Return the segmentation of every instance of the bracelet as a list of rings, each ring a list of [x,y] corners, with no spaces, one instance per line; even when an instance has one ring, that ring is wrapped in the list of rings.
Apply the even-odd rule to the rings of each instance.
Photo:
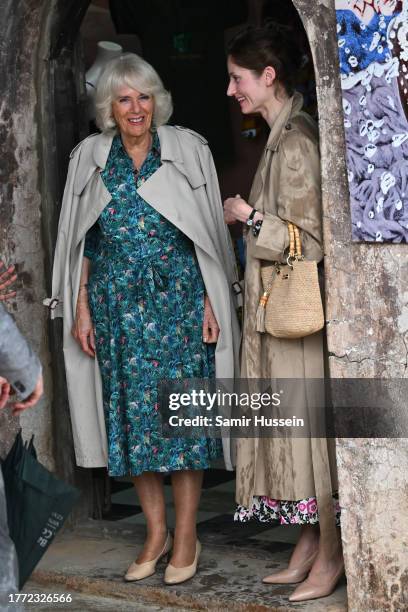
[[[246,221],[246,225],[249,227],[251,227],[253,224],[253,219],[258,209],[252,208],[252,210],[249,216]]]
[[[259,235],[260,230],[262,226],[263,220],[259,219],[259,220],[255,222],[256,223],[252,226],[252,230],[253,234],[255,237]]]
[[[83,288],[87,289],[88,285],[88,283],[83,283],[85,284],[80,284],[79,289]]]

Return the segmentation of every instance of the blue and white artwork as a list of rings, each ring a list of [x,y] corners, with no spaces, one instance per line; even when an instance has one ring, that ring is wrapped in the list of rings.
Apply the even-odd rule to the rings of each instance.
[[[343,99],[344,124],[347,150],[347,163],[352,222],[352,237],[354,241],[408,243],[408,0],[336,0],[337,30]]]

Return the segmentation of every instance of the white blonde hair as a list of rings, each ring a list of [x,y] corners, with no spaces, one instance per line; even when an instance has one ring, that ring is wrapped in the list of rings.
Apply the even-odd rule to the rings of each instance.
[[[126,53],[108,62],[99,78],[95,97],[96,119],[97,126],[104,132],[117,127],[112,112],[112,103],[121,88],[126,85],[144,94],[151,95],[154,101],[153,126],[158,127],[166,123],[172,114],[173,108],[171,94],[165,89],[159,76],[153,67],[147,62],[137,55],[132,53]]]

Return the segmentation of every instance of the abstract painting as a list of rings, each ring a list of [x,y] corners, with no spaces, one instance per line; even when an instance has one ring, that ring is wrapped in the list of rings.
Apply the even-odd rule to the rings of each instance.
[[[357,241],[402,243],[408,240],[408,0],[336,0],[337,32],[340,64],[345,134],[352,223],[352,240]]]

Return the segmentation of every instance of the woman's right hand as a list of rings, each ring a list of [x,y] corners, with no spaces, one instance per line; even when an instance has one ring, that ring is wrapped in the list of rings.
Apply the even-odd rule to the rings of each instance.
[[[227,198],[224,202],[224,219],[225,223],[229,225],[238,222],[245,222],[253,209],[238,193],[235,197]]]
[[[95,357],[95,339],[93,325],[90,312],[87,295],[87,291],[80,291],[77,304],[75,320],[72,329],[72,335],[79,344],[82,350],[88,355],[93,358]]]

